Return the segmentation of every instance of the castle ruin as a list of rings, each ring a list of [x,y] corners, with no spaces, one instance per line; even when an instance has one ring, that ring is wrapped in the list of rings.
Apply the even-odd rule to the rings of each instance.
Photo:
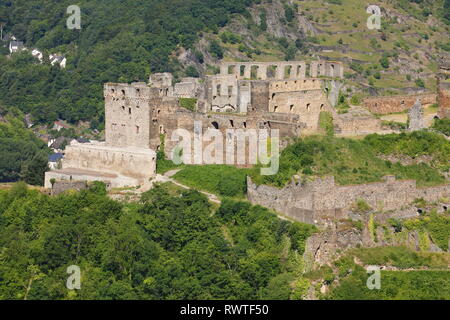
[[[338,133],[365,127],[379,128],[377,123],[369,126],[365,123],[376,120],[365,117],[356,120],[340,118],[333,107],[340,88],[340,81],[343,77],[343,63],[327,61],[315,61],[308,63],[301,61],[290,62],[224,62],[219,66],[220,74],[206,76],[202,79],[194,78],[184,78],[175,84],[172,73],[159,73],[151,75],[148,83],[141,82],[131,83],[106,83],[104,87],[105,109],[105,142],[69,145],[66,149],[61,169],[46,173],[45,186],[50,189],[52,180],[103,180],[113,187],[135,186],[144,184],[156,174],[156,152],[160,150],[162,143],[162,135],[166,137],[163,150],[168,158],[172,157],[172,151],[178,142],[170,139],[175,130],[184,129],[194,134],[194,123],[200,123],[205,130],[212,128],[220,130],[225,137],[228,129],[279,130],[280,139],[300,136],[300,134],[312,134],[320,132],[319,119],[321,111],[332,113]],[[182,107],[182,101],[187,98],[196,102],[192,110]]]
[[[256,185],[248,176],[247,181],[247,196],[250,202],[266,207],[271,208],[296,220],[306,223],[320,225],[326,225],[338,220],[354,218],[352,214],[352,208],[358,200],[362,200],[375,210],[384,212],[389,211],[401,212],[402,207],[411,208],[414,200],[420,198],[430,202],[436,201],[450,196],[450,185],[445,185],[423,188],[417,188],[415,180],[396,180],[394,176],[385,176],[384,181],[358,185],[336,185],[333,175],[304,183],[293,181],[282,189],[266,185]],[[409,212],[413,216],[418,212]]]

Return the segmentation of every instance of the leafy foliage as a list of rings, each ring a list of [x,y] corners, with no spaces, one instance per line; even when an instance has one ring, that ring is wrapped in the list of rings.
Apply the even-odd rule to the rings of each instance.
[[[446,135],[446,136],[450,136],[450,119],[445,118],[443,119],[435,119],[433,126],[433,130],[434,129]]]
[[[60,52],[68,58],[67,68],[63,71],[58,67],[52,67],[48,61],[41,65],[29,53],[15,54],[11,60],[0,55],[0,102],[7,106],[16,106],[26,113],[31,112],[38,121],[49,122],[59,118],[65,119],[73,123],[79,120],[96,120],[95,123],[102,124],[104,120],[102,85],[107,82],[121,82],[146,81],[150,72],[175,72],[180,69],[178,63],[171,55],[179,45],[190,49],[202,30],[212,30],[225,25],[232,14],[245,12],[253,0],[190,0],[150,1],[132,0],[127,2],[119,1],[83,0],[77,2],[81,9],[82,30],[69,30],[66,26],[66,8],[74,3],[68,0],[57,1],[43,0],[16,0],[0,2],[0,15],[6,24],[4,32],[11,33],[24,42],[28,48],[37,47],[46,54]],[[220,46],[213,44],[212,53],[220,59],[223,55]],[[188,72],[193,76],[193,69]]]
[[[99,183],[88,190],[51,197],[27,189],[25,185],[17,184],[10,191],[0,190],[0,299],[241,299],[288,298],[291,290],[289,284],[291,280],[299,279],[299,255],[303,252],[306,238],[316,229],[312,226],[280,220],[267,209],[244,202],[225,201],[215,215],[205,196],[195,191],[186,191],[171,196],[163,184],[142,195],[140,203],[122,204],[108,198]],[[81,290],[71,291],[65,288],[67,278],[66,267],[75,264],[81,268]],[[281,293],[274,292],[279,283],[285,284]]]
[[[11,182],[23,180],[30,184],[37,185],[43,185],[44,179],[44,174],[47,169],[48,156],[50,152],[45,143],[37,138],[33,133],[25,128],[23,122],[17,118],[11,116],[7,116],[8,122],[4,123],[0,122],[0,182]]]
[[[339,282],[332,284],[330,293],[326,295],[324,299],[349,300],[426,300],[449,299],[450,285],[447,268],[449,260],[448,253],[416,252],[405,247],[379,247],[371,248],[352,249],[344,256],[333,263],[336,273],[340,277]],[[372,265],[398,267],[399,271],[381,271],[381,290],[368,290],[366,283],[369,276],[365,268],[359,264],[355,263],[356,259],[365,266]],[[414,268],[422,270],[404,271],[400,269]],[[312,275],[307,275],[310,279]]]
[[[197,99],[195,98],[180,98],[179,100],[180,106],[187,109],[191,111],[195,111],[196,103],[197,103]]]
[[[450,216],[438,214],[434,212],[429,213],[431,214],[418,218],[419,219],[408,220],[404,222],[405,229],[412,230],[410,229],[416,230],[425,231],[429,233],[432,239],[442,250],[447,251],[448,249],[448,239],[450,232]]]

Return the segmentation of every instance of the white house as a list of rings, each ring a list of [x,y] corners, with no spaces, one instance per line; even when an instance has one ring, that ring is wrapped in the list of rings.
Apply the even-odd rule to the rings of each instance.
[[[61,167],[61,161],[63,158],[65,156],[61,153],[55,153],[48,156],[48,165],[51,170],[56,170]]]
[[[62,56],[55,54],[51,54],[49,57],[51,65],[53,66],[54,65],[57,63],[59,64],[61,68],[65,68],[66,66],[66,58],[63,56]]]
[[[11,54],[19,51],[26,50],[25,46],[24,46],[23,42],[19,41],[11,41],[9,46],[9,50]]]
[[[33,57],[37,58],[41,63],[43,60],[43,53],[41,52],[37,49],[33,49],[32,52]]]

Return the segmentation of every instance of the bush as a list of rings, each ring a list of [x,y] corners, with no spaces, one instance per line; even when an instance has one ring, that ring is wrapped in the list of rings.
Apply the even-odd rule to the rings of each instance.
[[[218,184],[217,182],[216,190],[218,191],[219,195],[229,197],[233,197],[241,195],[246,192],[245,187],[245,185],[242,180],[241,177],[237,176],[223,175],[219,178]]]
[[[189,65],[186,69],[186,71],[185,72],[187,77],[191,77],[198,78],[200,75],[198,71],[195,66],[191,65]]]
[[[416,79],[415,82],[416,86],[423,88],[425,87],[425,84],[422,79]]]
[[[357,202],[352,205],[352,209],[354,212],[365,213],[369,212],[373,209],[362,199],[358,199]]]
[[[434,129],[446,135],[446,136],[450,136],[450,119],[446,118],[442,119],[435,119],[434,123],[432,127]]]
[[[180,106],[187,109],[191,111],[195,111],[197,100],[196,98],[180,98],[179,100]]]
[[[333,118],[330,112],[321,111],[319,115],[319,125],[322,130],[324,130],[324,131],[327,136],[331,136],[335,133],[334,132]]]
[[[216,40],[212,40],[210,44],[209,50],[212,56],[218,59],[222,59],[224,54],[222,47],[219,44]]]
[[[388,66],[390,66],[388,57],[382,57],[380,60],[380,65],[384,68],[386,69],[390,67]]]
[[[353,95],[350,100],[350,103],[353,105],[360,105],[362,101],[361,97],[357,95]]]

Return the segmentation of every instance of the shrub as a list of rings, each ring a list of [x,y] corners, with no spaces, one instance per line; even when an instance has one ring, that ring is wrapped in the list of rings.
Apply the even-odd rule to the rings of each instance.
[[[219,44],[216,40],[212,40],[210,44],[209,50],[212,56],[218,59],[222,59],[224,54],[222,47]]]
[[[185,74],[186,72],[186,76],[191,77],[198,78],[200,76],[198,71],[195,66],[191,65],[189,65],[186,69]]]
[[[390,64],[389,63],[389,59],[387,57],[383,57],[380,59],[380,63],[382,67],[386,69],[389,68]]]
[[[352,210],[355,212],[364,213],[370,212],[372,209],[367,203],[367,202],[362,199],[358,199],[352,206]]]
[[[324,131],[327,136],[331,136],[335,133],[334,132],[333,118],[330,112],[321,111],[319,115],[319,125],[322,130],[324,130]]]
[[[416,79],[415,82],[416,86],[423,88],[425,87],[425,85],[422,79]]]
[[[191,111],[195,111],[196,103],[197,103],[197,99],[195,98],[180,98],[179,100],[180,106],[187,109]]]
[[[434,123],[432,128],[446,135],[446,136],[450,136],[450,119],[446,118],[442,119],[435,119]]]
[[[361,97],[357,95],[353,95],[350,100],[350,103],[353,105],[360,105],[362,101]]]

